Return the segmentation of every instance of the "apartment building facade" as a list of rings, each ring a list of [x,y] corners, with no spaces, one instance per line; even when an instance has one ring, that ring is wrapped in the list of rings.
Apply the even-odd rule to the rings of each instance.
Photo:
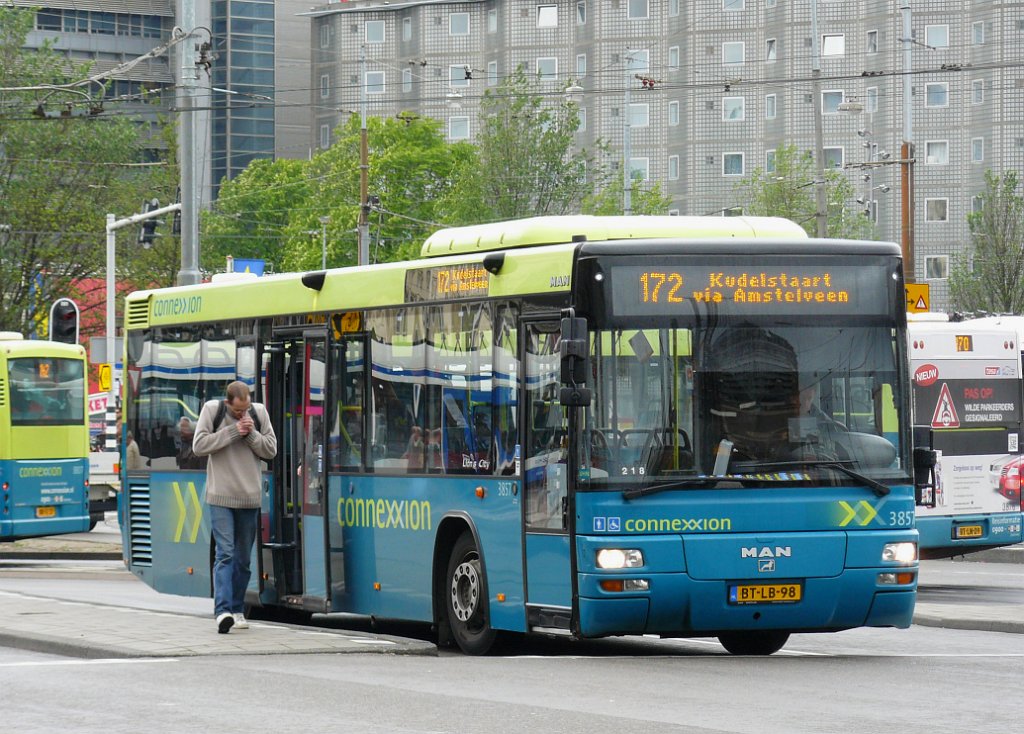
[[[966,217],[979,202],[985,171],[1021,170],[1024,160],[1024,123],[1017,114],[1024,91],[1020,62],[1024,56],[1024,4],[1007,0],[911,0],[912,66],[905,68],[900,0],[356,0],[318,6],[311,10],[311,146],[325,149],[343,116],[359,109],[364,84],[367,114],[380,116],[409,112],[443,120],[450,139],[471,139],[478,129],[479,99],[519,65],[539,76],[544,92],[558,98],[569,84],[582,87],[580,144],[608,141],[614,163],[621,162],[627,134],[634,176],[659,181],[676,214],[736,213],[743,202],[734,185],[759,167],[770,172],[777,148],[790,144],[807,151],[815,150],[815,90],[819,94],[825,164],[846,171],[859,199],[849,203],[875,222],[878,238],[900,241],[900,147],[908,134],[915,147],[915,280],[931,284],[933,310],[947,306],[949,269],[970,240]],[[820,53],[818,85],[814,79],[812,9],[816,11]],[[907,100],[902,79],[909,70],[912,90]],[[908,103],[912,114],[909,130],[903,112]]]

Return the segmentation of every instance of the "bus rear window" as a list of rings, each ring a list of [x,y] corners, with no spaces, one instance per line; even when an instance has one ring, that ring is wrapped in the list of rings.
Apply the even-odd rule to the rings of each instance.
[[[9,369],[11,404],[11,423],[15,426],[81,425],[85,417],[85,386],[84,363],[80,360],[34,357],[9,360]]]

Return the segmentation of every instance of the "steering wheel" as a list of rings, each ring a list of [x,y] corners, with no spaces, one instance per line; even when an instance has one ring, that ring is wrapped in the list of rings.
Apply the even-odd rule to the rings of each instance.
[[[594,429],[590,431],[590,439],[591,461],[594,466],[608,470],[611,460],[611,452],[608,445],[607,439],[602,430]]]

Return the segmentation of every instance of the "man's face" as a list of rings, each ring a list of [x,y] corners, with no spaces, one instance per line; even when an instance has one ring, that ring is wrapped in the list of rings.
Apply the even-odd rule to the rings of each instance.
[[[232,415],[236,420],[240,420],[248,410],[251,404],[250,396],[246,396],[243,398],[235,398],[227,401],[227,406]]]

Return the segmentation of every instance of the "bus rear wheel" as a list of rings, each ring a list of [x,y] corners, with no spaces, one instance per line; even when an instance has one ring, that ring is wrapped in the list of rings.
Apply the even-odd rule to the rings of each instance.
[[[489,625],[487,610],[487,593],[486,580],[479,553],[472,536],[469,532],[464,532],[455,543],[451,553],[447,569],[445,591],[447,617],[453,638],[460,649],[467,655],[482,655],[487,653],[495,642],[497,634]]]
[[[747,632],[734,632],[722,634],[718,636],[721,645],[730,653],[736,655],[770,655],[781,649],[786,643],[790,635],[786,632],[768,631],[749,631]]]

